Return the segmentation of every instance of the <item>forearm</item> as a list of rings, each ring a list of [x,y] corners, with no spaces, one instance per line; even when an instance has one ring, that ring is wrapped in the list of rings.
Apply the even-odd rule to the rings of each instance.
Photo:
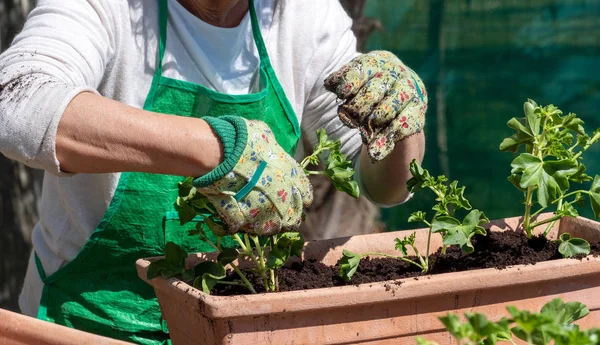
[[[84,92],[75,97],[67,107],[58,125],[56,141],[56,153],[62,171],[76,173],[143,172],[188,176],[199,176],[209,172],[222,161],[222,150],[220,142],[206,122],[198,119],[154,113],[131,107],[95,94]]]
[[[409,167],[410,162],[415,158],[420,163],[423,159],[425,147],[425,137],[422,131],[397,143],[393,151],[383,160],[373,164],[364,145],[360,157],[360,174],[364,187],[373,201],[382,204],[396,204],[406,199],[409,193],[405,183],[411,178]]]

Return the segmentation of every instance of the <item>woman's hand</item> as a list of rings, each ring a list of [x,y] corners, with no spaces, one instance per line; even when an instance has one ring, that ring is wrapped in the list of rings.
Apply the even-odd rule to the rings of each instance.
[[[427,107],[427,96],[423,83],[413,70],[407,67],[392,53],[385,51],[374,51],[367,54],[360,55],[329,76],[325,81],[325,88],[334,93],[345,102],[338,107],[338,114],[341,120],[349,127],[359,129],[372,161],[381,161],[392,152],[396,143],[421,131],[425,124],[425,114]]]
[[[260,121],[251,121],[235,116],[226,116],[217,118],[205,117],[204,119],[220,137],[224,152],[224,161],[216,169],[205,175],[195,179],[193,183],[198,192],[206,196],[219,213],[219,217],[226,225],[226,231],[232,234],[241,231],[257,235],[272,235],[280,232],[297,230],[301,222],[304,209],[313,202],[312,187],[301,166],[280,147],[268,125]]]

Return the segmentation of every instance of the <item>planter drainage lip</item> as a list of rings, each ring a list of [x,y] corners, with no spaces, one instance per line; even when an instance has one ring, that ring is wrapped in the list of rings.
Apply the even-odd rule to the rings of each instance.
[[[203,315],[212,319],[219,319],[269,315],[287,312],[305,312],[354,306],[371,305],[393,301],[409,300],[431,296],[454,295],[459,293],[494,288],[515,287],[543,282],[549,284],[553,281],[563,280],[567,277],[597,275],[600,270],[600,259],[590,255],[582,259],[560,259],[528,265],[516,265],[501,269],[491,268],[431,275],[365,284],[274,293],[263,293],[254,295],[214,296],[205,293],[176,278],[165,279],[161,277],[150,280],[145,279],[148,265],[160,257],[139,259],[136,263],[139,276],[156,289],[167,291],[184,299],[186,303],[195,304],[194,308]],[[231,308],[232,305],[243,305],[245,308]]]

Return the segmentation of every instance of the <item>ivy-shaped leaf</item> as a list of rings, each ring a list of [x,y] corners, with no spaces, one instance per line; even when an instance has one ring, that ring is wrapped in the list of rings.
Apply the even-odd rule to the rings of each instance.
[[[451,216],[441,216],[435,219],[432,223],[432,233],[443,233],[443,243],[446,245],[459,245],[465,253],[472,253],[474,249],[471,243],[471,238],[476,234],[486,235],[485,229],[479,225],[487,223],[489,221],[481,211],[475,209],[469,212],[462,222]]]
[[[281,268],[286,263],[290,256],[296,256],[301,258],[304,245],[304,239],[300,233],[296,232],[287,232],[279,235],[273,248],[269,252],[267,258],[267,264],[269,268],[276,269]]]
[[[238,259],[239,255],[239,251],[233,248],[224,248],[219,254],[217,258],[217,262],[222,266],[225,266],[233,262]]]
[[[359,265],[361,258],[360,254],[353,253],[347,250],[343,250],[343,256],[340,262],[340,276],[346,281],[350,281],[352,277],[355,273]]]
[[[547,207],[550,202],[554,200],[559,193],[568,190],[569,186],[568,180],[570,176],[577,172],[577,164],[571,160],[543,161],[539,158],[528,153],[523,153],[513,160],[511,164],[512,168],[511,174],[522,173],[520,187],[524,189],[531,187],[537,187],[537,200],[540,205]]]
[[[588,255],[591,249],[589,243],[585,239],[579,238],[571,238],[570,233],[562,233],[559,238],[560,244],[558,249],[559,253],[561,253],[563,257],[567,258],[576,256],[581,254]]]
[[[516,131],[512,136],[504,139],[500,145],[499,150],[506,152],[516,152],[521,145],[532,145],[534,141],[534,137],[525,118],[513,118],[508,121],[507,126]]]
[[[591,205],[594,215],[596,219],[600,217],[600,175],[595,175],[592,185],[590,189],[590,199]]]
[[[172,242],[168,242],[165,246],[165,257],[151,263],[148,268],[147,275],[147,279],[153,279],[160,275],[164,278],[172,277],[178,275],[187,274],[185,266],[185,261],[188,255],[186,251],[179,246]]]
[[[578,302],[570,302],[564,303],[561,298],[555,298],[549,302],[544,305],[541,310],[541,313],[546,314],[552,316],[557,323],[563,325],[567,325],[572,323],[588,315],[590,312],[586,305],[582,303]]]
[[[218,263],[207,261],[199,264],[194,268],[196,276],[193,285],[195,288],[200,289],[206,294],[210,294],[210,292],[218,282],[226,277],[226,272],[224,267]]]

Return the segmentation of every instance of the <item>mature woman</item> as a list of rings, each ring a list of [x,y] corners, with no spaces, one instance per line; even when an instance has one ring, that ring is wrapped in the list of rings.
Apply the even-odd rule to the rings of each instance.
[[[141,257],[161,255],[166,241],[180,239],[177,227],[170,224],[178,183],[184,175],[197,177],[193,183],[219,207],[220,215],[230,229],[265,235],[297,229],[303,209],[313,200],[310,185],[295,160],[304,154],[298,139],[302,130],[314,144],[316,129],[323,128],[342,143],[342,151],[353,160],[362,193],[380,206],[402,203],[410,196],[405,186],[410,160],[423,158],[424,144],[423,130],[427,98],[419,77],[388,51],[357,54],[350,20],[336,0],[172,0],[86,1],[40,0],[10,48],[0,58],[0,151],[8,157],[45,171],[40,218],[33,232],[33,250],[20,302],[23,313],[79,329],[144,344],[167,343],[169,337],[152,290],[136,276],[134,261]],[[255,174],[278,174],[281,178],[258,189],[249,184]],[[246,204],[258,198],[267,202],[255,203],[252,213]]]

